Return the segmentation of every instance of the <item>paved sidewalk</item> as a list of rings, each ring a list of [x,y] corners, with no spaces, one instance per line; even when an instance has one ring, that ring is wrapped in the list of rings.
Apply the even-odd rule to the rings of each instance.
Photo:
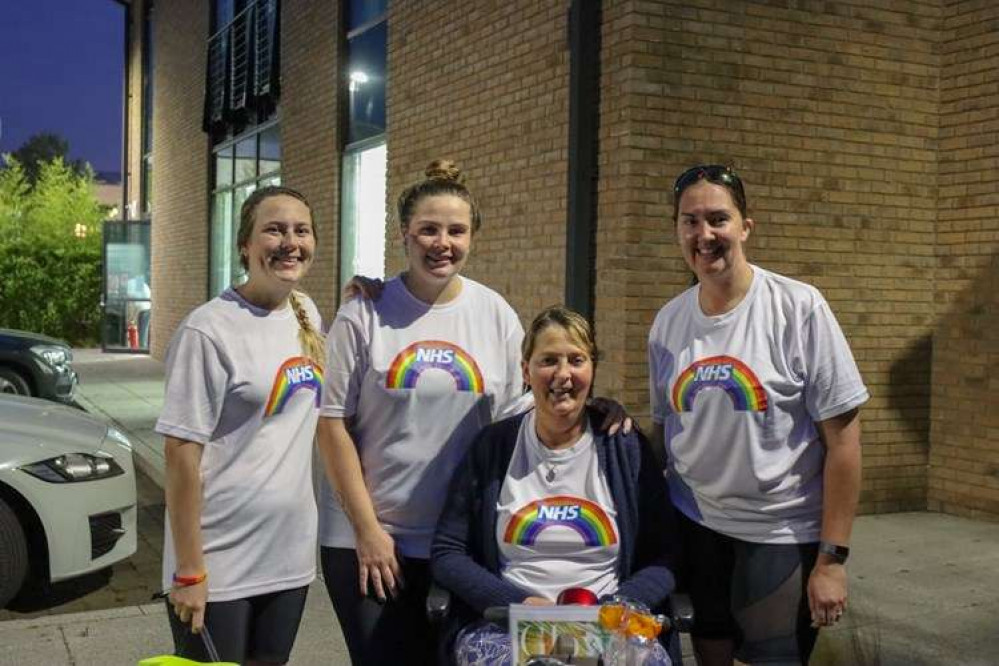
[[[999,664],[999,585],[994,581],[999,568],[999,525],[931,513],[905,513],[861,517],[856,522],[850,566],[851,585],[850,608],[841,625],[821,634],[811,666],[929,666],[938,664],[980,666]],[[62,665],[134,665],[140,657],[169,652],[171,646],[163,605],[155,604],[0,623],[0,666],[29,664]],[[161,441],[151,430],[162,401],[162,364],[147,357],[102,354],[98,351],[77,350],[75,364],[82,380],[80,402],[89,410],[117,423],[135,441],[137,461],[153,479],[162,479]],[[305,666],[347,664],[346,651],[323,585],[318,581],[311,587],[308,604],[291,662]]]
[[[146,355],[102,353],[100,349],[78,349],[74,352],[74,366],[80,378],[77,401],[90,412],[116,424],[121,429],[127,432],[135,448],[135,461],[152,479],[162,486],[164,475],[164,466],[161,437],[152,430],[162,406],[164,390],[164,364]]]

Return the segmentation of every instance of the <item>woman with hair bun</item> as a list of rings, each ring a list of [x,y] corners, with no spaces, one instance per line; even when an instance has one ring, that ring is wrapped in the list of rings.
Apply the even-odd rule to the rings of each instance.
[[[256,190],[243,204],[236,245],[248,279],[194,310],[177,329],[167,352],[165,402],[155,430],[165,436],[167,517],[162,582],[169,593],[168,612],[177,655],[200,661],[210,660],[200,638],[194,635],[207,625],[222,661],[250,664],[281,664],[288,661],[304,607],[308,586],[315,576],[316,505],[312,490],[312,451],[323,379],[323,342],[320,317],[314,303],[296,288],[313,263],[316,239],[310,207],[301,193],[286,187],[267,187]]]
[[[523,391],[518,361],[523,329],[516,313],[498,293],[461,274],[481,222],[479,207],[453,162],[438,160],[427,166],[425,178],[404,190],[397,203],[400,235],[409,262],[405,271],[386,282],[378,299],[356,298],[343,303],[329,332],[327,384],[322,401],[319,440],[328,480],[322,493],[320,512],[321,560],[326,583],[354,664],[431,663],[434,651],[425,615],[425,601],[431,578],[429,570],[430,543],[452,474],[479,429],[496,420],[525,410],[531,403]]]

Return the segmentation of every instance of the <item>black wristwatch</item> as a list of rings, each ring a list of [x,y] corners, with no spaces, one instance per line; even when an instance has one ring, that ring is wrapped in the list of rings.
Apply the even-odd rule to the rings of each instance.
[[[820,541],[818,551],[821,554],[829,555],[837,564],[845,564],[848,558],[850,551],[849,547]]]

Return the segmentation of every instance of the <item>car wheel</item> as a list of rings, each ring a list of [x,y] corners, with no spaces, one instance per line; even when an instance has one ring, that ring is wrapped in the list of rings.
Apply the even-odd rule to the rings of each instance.
[[[28,396],[31,395],[30,387],[26,379],[18,372],[10,368],[0,367],[0,393],[12,394]]]
[[[28,553],[27,544],[24,532],[16,515],[4,501],[0,498],[0,608],[4,608],[7,604],[20,590],[28,574]]]

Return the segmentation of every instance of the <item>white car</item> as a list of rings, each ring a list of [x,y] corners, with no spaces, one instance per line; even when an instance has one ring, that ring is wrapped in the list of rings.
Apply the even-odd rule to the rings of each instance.
[[[131,443],[121,432],[81,410],[40,399],[5,395],[0,396],[0,609],[14,597],[30,575],[43,582],[55,582],[99,570],[133,554],[136,549],[136,492]]]

